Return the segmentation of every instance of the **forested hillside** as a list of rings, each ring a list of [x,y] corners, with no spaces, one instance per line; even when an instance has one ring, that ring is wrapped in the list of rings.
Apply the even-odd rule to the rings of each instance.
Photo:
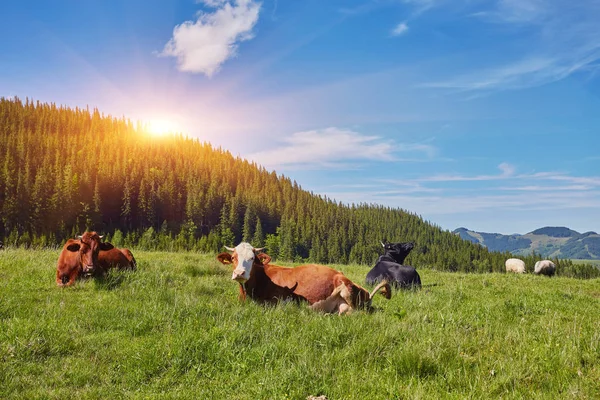
[[[233,246],[242,240],[251,242],[255,246],[266,246],[270,256],[285,260],[307,260],[316,262],[373,264],[381,250],[380,240],[413,241],[418,245],[406,261],[420,267],[432,267],[444,270],[479,271],[502,271],[507,253],[494,253],[428,223],[418,216],[402,210],[367,204],[345,205],[303,190],[296,182],[202,142],[180,135],[158,138],[147,134],[139,124],[101,114],[98,110],[74,109],[26,100],[0,98],[0,240],[9,245],[53,246],[88,229],[93,229],[105,234],[116,243],[150,249],[220,251],[223,245]],[[565,268],[573,267],[565,261]]]

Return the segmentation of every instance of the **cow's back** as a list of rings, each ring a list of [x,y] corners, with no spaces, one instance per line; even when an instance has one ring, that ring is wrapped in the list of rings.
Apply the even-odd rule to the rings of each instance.
[[[98,273],[103,274],[109,270],[113,268],[122,269],[132,269],[134,268],[132,264],[126,255],[119,249],[113,247],[108,250],[101,250],[98,255]],[[133,255],[130,256],[133,258]]]
[[[136,270],[137,268],[137,263],[132,253],[129,249],[125,248],[120,248],[122,249],[119,249],[125,256],[129,262],[130,266],[131,269]]]
[[[510,272],[521,273],[525,273],[526,268],[525,263],[524,261],[519,259],[514,258],[510,258],[505,261],[506,272]]]
[[[371,269],[367,275],[366,280],[367,283],[373,285],[378,283],[385,279],[391,284],[397,288],[404,288],[421,287],[421,280],[419,275],[415,268],[411,266],[403,265],[389,261],[379,260],[375,266]]]
[[[552,261],[548,260],[542,260],[535,263],[534,272],[536,274],[540,274],[548,276],[552,276],[555,274],[556,268],[555,264]]]
[[[336,270],[326,266],[314,264],[303,265],[292,268],[267,265],[265,267],[265,272],[273,282],[279,286],[291,288],[297,285],[293,293],[305,299],[311,304],[321,300],[325,300],[335,289],[342,282],[349,286],[353,283],[340,272]]]
[[[386,270],[386,263],[380,259],[379,259],[375,265],[368,273],[366,277],[366,282],[371,285],[376,283],[384,279],[388,279],[389,277]]]

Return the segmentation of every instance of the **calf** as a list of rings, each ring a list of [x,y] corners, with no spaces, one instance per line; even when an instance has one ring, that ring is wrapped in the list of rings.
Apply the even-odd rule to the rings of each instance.
[[[240,299],[245,299],[247,295],[259,302],[275,303],[282,300],[289,299],[298,301],[305,300],[315,309],[327,312],[337,312],[341,314],[357,309],[364,309],[371,310],[372,298],[376,292],[370,293],[361,287],[356,285],[340,272],[329,267],[315,264],[304,265],[293,268],[287,268],[270,264],[270,256],[253,247],[248,243],[243,242],[234,248],[225,247],[232,253],[220,253],[216,258],[223,264],[232,264],[234,268],[231,278],[240,284]],[[388,283],[383,283],[378,289],[387,288],[386,293],[390,293]],[[329,299],[328,303],[318,303]]]

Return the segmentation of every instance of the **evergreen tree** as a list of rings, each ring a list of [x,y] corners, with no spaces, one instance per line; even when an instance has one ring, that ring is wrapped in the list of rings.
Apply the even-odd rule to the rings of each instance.
[[[27,100],[0,98],[0,240],[9,244],[47,244],[53,247],[85,229],[96,229],[112,235],[112,240],[122,245],[175,250],[199,249],[205,251],[222,251],[223,245],[234,246],[244,239],[257,247],[265,246],[273,259],[334,263],[355,262],[372,265],[381,252],[380,240],[416,242],[416,246],[407,259],[413,266],[471,272],[480,271],[502,272],[508,253],[494,253],[427,222],[418,215],[399,209],[370,204],[345,204],[303,190],[295,181],[192,138],[176,135],[157,142],[145,134],[143,127],[124,118],[118,119],[103,115],[96,109],[75,109]],[[589,277],[600,275],[600,270],[557,259],[558,274]],[[86,151],[81,150],[81,143],[86,143]],[[535,254],[528,266],[534,264]]]

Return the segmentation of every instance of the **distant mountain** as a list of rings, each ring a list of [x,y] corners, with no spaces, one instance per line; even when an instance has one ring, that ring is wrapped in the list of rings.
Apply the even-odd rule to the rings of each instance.
[[[544,227],[523,235],[518,234],[506,235],[494,233],[477,232],[461,227],[452,232],[465,240],[483,245],[492,251],[508,251],[515,255],[529,255],[534,251],[544,257],[571,259],[591,259],[600,260],[600,235],[595,232],[580,233],[565,227]]]

